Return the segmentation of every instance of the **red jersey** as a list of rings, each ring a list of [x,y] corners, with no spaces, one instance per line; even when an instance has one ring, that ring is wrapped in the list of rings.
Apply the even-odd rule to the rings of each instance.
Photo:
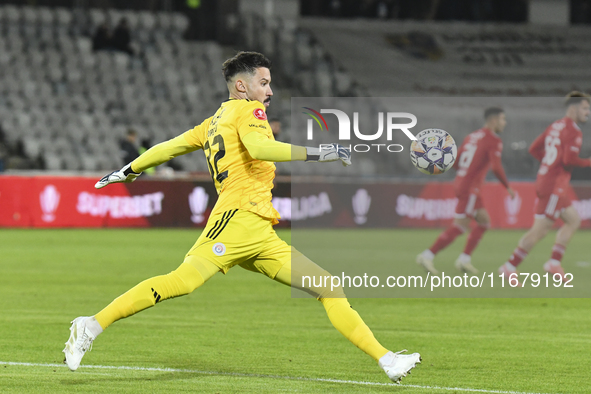
[[[458,169],[455,180],[455,189],[457,194],[477,192],[484,182],[485,177],[488,171],[491,166],[495,175],[507,189],[509,186],[507,178],[501,162],[502,142],[499,136],[487,128],[483,128],[469,134],[464,140],[458,152],[458,159],[456,163]]]
[[[591,165],[591,159],[583,159],[579,157],[579,154],[582,143],[582,133],[579,127],[572,119],[565,117],[553,123],[539,136],[534,140],[529,149],[529,153],[535,158],[541,162],[536,181],[536,189],[539,195],[560,194],[565,192],[571,177],[571,172],[574,167],[585,167]]]

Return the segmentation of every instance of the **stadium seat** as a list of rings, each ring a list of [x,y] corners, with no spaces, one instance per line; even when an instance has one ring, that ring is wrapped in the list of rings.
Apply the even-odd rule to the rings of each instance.
[[[0,121],[7,140],[13,143],[22,142],[25,153],[32,159],[41,156],[48,170],[108,170],[120,165],[118,139],[124,136],[128,126],[133,125],[140,131],[140,138],[150,137],[153,144],[175,136],[193,127],[211,114],[227,96],[227,89],[219,71],[225,55],[221,46],[213,42],[188,42],[181,39],[190,22],[184,14],[161,12],[78,9],[4,5],[0,10]],[[313,69],[310,64],[318,54],[307,36],[302,36],[293,22],[267,23],[255,17],[249,25],[253,29],[264,25],[265,32],[252,35],[254,44],[260,44],[268,53],[275,53],[283,72],[296,64],[299,70],[306,69],[311,81],[305,92],[332,91],[334,77],[329,69]],[[99,24],[108,20],[114,26],[121,17],[127,17],[132,31],[132,40],[139,50],[136,56],[110,51],[93,52],[91,35]],[[209,171],[201,154],[192,154],[178,161],[182,168],[191,171]],[[348,81],[342,76],[337,91],[347,91]],[[300,45],[296,51],[277,51],[283,47],[293,47],[297,41]],[[289,117],[289,109],[280,111]]]
[[[20,18],[20,13],[19,8],[13,5],[6,5],[4,8],[5,12],[5,16],[7,23],[13,24],[15,25],[19,22]]]
[[[40,23],[46,26],[52,25],[54,22],[54,15],[52,11],[52,10],[47,7],[37,7],[36,10],[39,17],[39,19]]]
[[[45,164],[45,168],[48,170],[59,171],[63,169],[61,157],[55,154],[51,153],[46,153],[43,155],[43,159]]]
[[[71,23],[73,18],[71,13],[68,9],[60,7],[56,7],[55,10],[56,20],[60,25],[67,26]]]
[[[81,160],[75,155],[71,153],[64,153],[66,154],[62,154],[62,158],[63,168],[66,170],[74,171],[78,171],[82,169],[81,166]],[[88,156],[83,155],[85,156],[82,156],[83,161],[85,158],[88,159]]]
[[[96,157],[88,155],[83,155],[81,158],[81,166],[84,171],[96,171],[100,169],[100,162]]]

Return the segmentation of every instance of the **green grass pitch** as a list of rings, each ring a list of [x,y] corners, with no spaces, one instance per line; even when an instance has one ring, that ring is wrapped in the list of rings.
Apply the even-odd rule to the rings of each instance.
[[[423,361],[400,386],[391,385],[374,361],[353,346],[332,327],[320,303],[312,299],[291,298],[290,289],[254,273],[235,267],[226,275],[219,274],[189,296],[167,301],[124,321],[117,322],[95,341],[93,350],[85,356],[82,367],[73,374],[61,364],[70,321],[77,316],[94,314],[116,297],[143,279],[174,270],[200,233],[195,230],[20,230],[2,229],[0,235],[0,393],[176,393],[187,392],[232,393],[270,392],[329,393],[393,392],[402,393],[457,393],[474,392],[497,393],[590,393],[589,355],[591,351],[591,304],[588,299],[411,299],[359,298],[350,300],[380,341],[393,351],[405,349],[422,353]],[[385,248],[368,256],[368,260],[386,258],[392,245],[398,245],[401,257],[411,260],[437,236],[436,230],[358,230],[353,233],[359,243],[372,242]],[[506,259],[523,232],[490,231],[474,255],[474,263],[494,267]],[[575,236],[565,256],[565,266],[590,259],[588,244],[590,233],[581,231]],[[453,260],[462,249],[465,237],[438,256],[437,265],[452,270]],[[525,268],[534,267],[550,252],[552,234],[527,258]],[[351,236],[353,230],[317,231],[309,232],[314,237]],[[291,233],[281,230],[280,235],[289,240]],[[325,258],[340,258],[339,252]]]

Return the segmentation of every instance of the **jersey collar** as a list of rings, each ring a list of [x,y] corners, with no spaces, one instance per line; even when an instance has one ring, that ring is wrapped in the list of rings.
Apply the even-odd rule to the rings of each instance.
[[[487,134],[489,135],[500,139],[500,136],[488,128],[486,127],[484,127],[480,130],[482,130]]]
[[[239,99],[233,98],[229,98],[221,102],[223,103],[230,102],[230,101],[234,101],[245,100],[249,102],[252,100],[248,99]]]
[[[572,127],[573,127],[578,130],[581,131],[580,127],[579,126],[574,120],[567,116],[567,117],[564,118],[566,123],[572,125]]]

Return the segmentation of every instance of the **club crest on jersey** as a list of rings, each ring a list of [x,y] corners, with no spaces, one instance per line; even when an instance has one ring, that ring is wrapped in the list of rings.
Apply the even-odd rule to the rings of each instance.
[[[213,245],[212,249],[213,253],[217,256],[222,256],[225,254],[226,250],[226,248],[224,244],[222,243],[217,243]]]
[[[256,119],[262,120],[266,120],[267,118],[265,111],[262,109],[258,108],[253,111],[253,114]]]

